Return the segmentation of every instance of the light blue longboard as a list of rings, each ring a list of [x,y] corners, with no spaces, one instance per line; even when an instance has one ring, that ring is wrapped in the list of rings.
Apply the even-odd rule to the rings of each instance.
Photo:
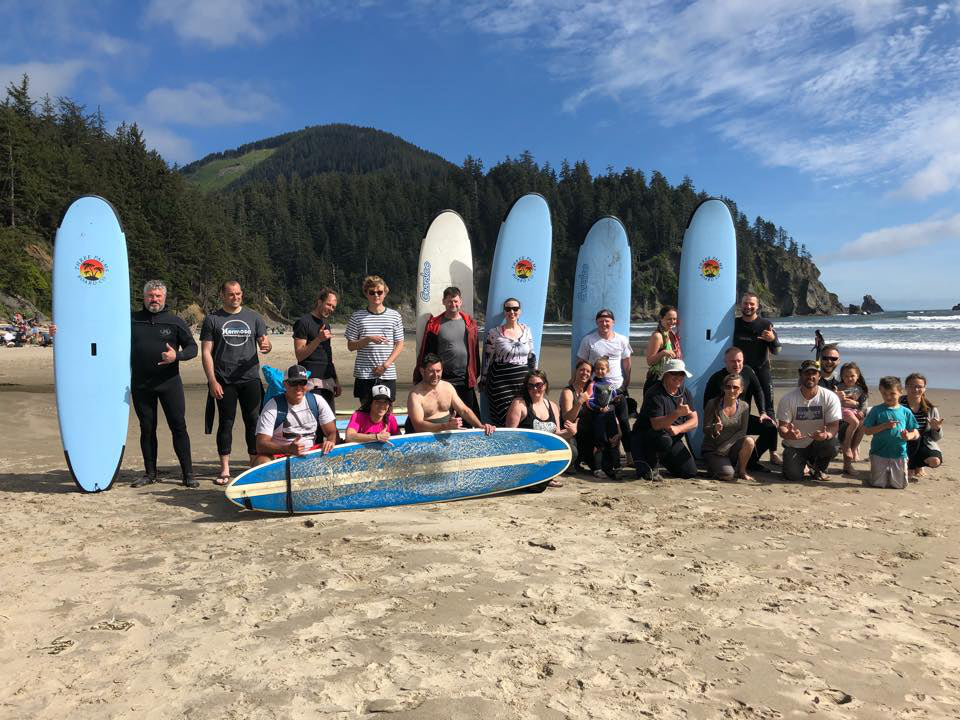
[[[130,288],[126,241],[115,210],[108,201],[95,195],[78,198],[68,209],[56,235],[53,274],[53,315],[57,330],[54,346],[54,365],[57,408],[61,438],[68,467],[75,482],[84,492],[97,492],[109,489],[118,474],[125,447],[130,403]]]
[[[687,436],[692,450],[699,457],[703,434],[703,392],[710,375],[724,366],[722,353],[732,344],[736,298],[737,268],[737,254],[735,230],[729,209],[721,199],[708,199],[697,207],[688,224],[683,241],[679,280],[679,310],[681,344],[685,366],[694,376],[686,381],[687,388],[691,391],[700,421],[697,430]]]
[[[549,207],[544,197],[534,192],[521,197],[513,204],[501,226],[491,267],[490,282],[486,300],[484,338],[489,330],[502,324],[505,318],[502,307],[505,300],[512,297],[519,300],[522,308],[520,322],[529,326],[534,340],[534,350],[539,366],[552,247],[552,226]],[[482,414],[487,417],[486,393],[482,393],[480,398]]]
[[[280,513],[306,513],[354,510],[449,501],[500,493],[542,483],[564,472],[571,459],[570,446],[557,435],[534,430],[499,429],[488,437],[480,430],[415,434],[393,437],[389,443],[339,444],[326,457],[318,451],[299,457],[284,458],[251,469],[234,479],[226,488],[226,498],[241,508]]]
[[[583,337],[596,329],[596,313],[605,308],[612,310],[615,317],[614,330],[629,339],[630,335],[631,291],[631,253],[625,228],[618,218],[609,216],[600,219],[591,227],[578,253],[572,310],[572,329],[571,368],[576,362],[578,349]]]

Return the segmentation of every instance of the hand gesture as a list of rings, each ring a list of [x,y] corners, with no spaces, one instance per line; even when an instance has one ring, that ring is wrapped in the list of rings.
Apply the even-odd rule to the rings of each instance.
[[[803,433],[799,429],[794,426],[792,422],[787,422],[785,431],[783,434],[786,439],[795,440],[799,440],[803,438]]]
[[[690,415],[692,411],[692,409],[686,402],[682,402],[677,405],[676,411],[677,413],[677,417],[684,417]]]
[[[324,328],[318,336],[322,341],[326,341],[332,339],[332,333],[328,328]]]
[[[714,434],[718,435],[722,432],[723,426],[722,419],[718,413],[714,420],[713,426],[713,430]]]
[[[293,456],[301,456],[305,453],[304,447],[299,438],[294,440],[293,440],[288,444],[286,454]]]
[[[261,336],[258,340],[258,346],[261,353],[265,354],[270,352],[272,348],[272,344],[267,336]]]
[[[223,387],[215,380],[208,381],[208,387],[210,392],[216,400],[222,399],[224,395]]]
[[[938,431],[941,429],[943,422],[943,418],[936,419],[938,418],[928,417],[928,426],[931,430]]]
[[[169,343],[166,343],[166,350],[161,353],[161,360],[158,364],[158,366],[166,365],[173,363],[176,359],[176,352]]]
[[[776,340],[776,336],[773,330],[773,326],[771,325],[766,329],[760,333],[759,338],[767,342],[773,342]]]

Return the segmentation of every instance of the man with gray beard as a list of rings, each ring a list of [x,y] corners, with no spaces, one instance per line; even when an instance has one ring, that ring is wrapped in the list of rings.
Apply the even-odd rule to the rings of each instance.
[[[145,469],[144,476],[133,482],[132,487],[140,487],[157,481],[157,406],[159,401],[171,431],[174,449],[180,465],[183,485],[194,488],[199,486],[193,475],[190,442],[186,427],[184,390],[179,371],[179,361],[194,359],[198,353],[198,348],[190,330],[184,321],[165,307],[167,288],[161,280],[150,280],[145,284],[143,294],[144,308],[132,313],[131,344],[131,392],[133,405],[140,423],[140,443]]]

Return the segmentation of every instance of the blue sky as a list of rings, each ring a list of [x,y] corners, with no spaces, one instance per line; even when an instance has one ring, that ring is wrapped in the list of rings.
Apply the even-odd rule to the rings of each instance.
[[[762,216],[782,225],[812,252],[828,287],[848,303],[868,292],[889,308],[950,307],[960,295],[960,0],[917,4],[891,0],[709,0],[682,2],[646,0],[407,0],[179,0],[87,3],[0,0],[5,42],[0,49],[0,83],[31,75],[34,95],[64,95],[103,111],[111,123],[136,121],[163,157],[182,164],[212,152],[308,125],[340,121],[379,127],[458,163],[471,153],[489,165],[529,149],[540,162],[585,159],[595,173],[626,167],[661,171],[675,184],[688,174],[700,189],[734,198],[748,217]]]

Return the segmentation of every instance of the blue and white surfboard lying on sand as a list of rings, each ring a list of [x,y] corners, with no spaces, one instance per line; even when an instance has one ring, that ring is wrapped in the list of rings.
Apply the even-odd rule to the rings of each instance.
[[[737,263],[736,233],[728,206],[720,199],[707,199],[696,208],[688,224],[683,241],[680,267],[678,312],[681,343],[684,363],[693,376],[686,381],[686,387],[691,391],[700,420],[698,428],[687,436],[693,452],[698,457],[703,436],[703,392],[710,375],[723,367],[723,352],[732,344],[736,301]]]
[[[339,444],[326,456],[317,451],[300,457],[283,458],[251,469],[234,479],[226,488],[226,498],[241,508],[279,513],[308,513],[353,510],[449,501],[500,493],[540,484],[562,473],[571,462],[571,450],[566,441],[554,434],[534,430],[500,429],[486,437],[482,430],[414,434],[395,437],[388,443]]]

